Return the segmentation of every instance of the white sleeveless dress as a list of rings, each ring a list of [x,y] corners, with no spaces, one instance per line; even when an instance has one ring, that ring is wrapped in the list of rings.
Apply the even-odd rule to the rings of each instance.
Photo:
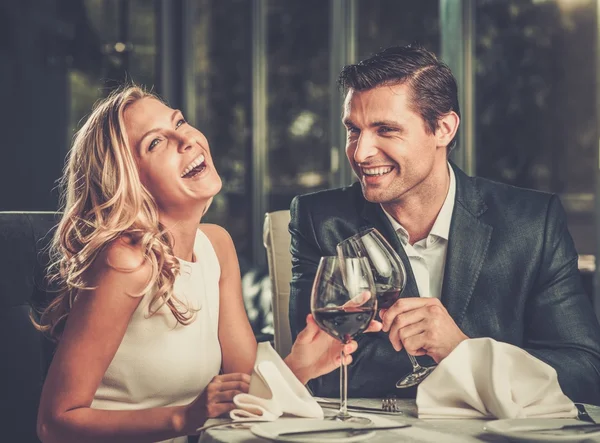
[[[195,309],[199,309],[193,322],[185,326],[177,323],[168,307],[164,305],[153,315],[149,317],[149,304],[154,294],[146,294],[133,314],[123,339],[96,392],[91,407],[97,409],[120,410],[135,410],[188,404],[202,392],[213,377],[219,374],[222,358],[218,337],[220,268],[218,258],[210,241],[202,231],[198,229],[194,247],[195,262],[180,260],[181,274],[175,279],[174,292],[178,299]],[[167,441],[173,443],[187,443],[187,436]]]

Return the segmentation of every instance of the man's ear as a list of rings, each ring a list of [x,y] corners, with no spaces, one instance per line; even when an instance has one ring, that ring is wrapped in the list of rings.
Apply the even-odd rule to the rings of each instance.
[[[438,126],[436,130],[435,135],[437,139],[437,145],[443,147],[448,146],[453,139],[458,129],[460,121],[460,117],[453,111],[452,111],[441,117],[438,121]]]

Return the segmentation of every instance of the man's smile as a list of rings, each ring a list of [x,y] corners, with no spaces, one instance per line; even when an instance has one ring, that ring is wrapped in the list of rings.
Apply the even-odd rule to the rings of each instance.
[[[385,175],[391,172],[394,168],[393,166],[377,166],[375,167],[360,167],[362,173],[366,176],[380,176]]]

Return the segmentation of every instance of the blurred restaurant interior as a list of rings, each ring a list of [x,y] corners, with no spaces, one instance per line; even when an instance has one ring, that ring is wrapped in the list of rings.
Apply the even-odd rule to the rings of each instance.
[[[600,286],[594,258],[600,250],[598,51],[598,0],[19,0],[0,1],[0,85],[3,158],[0,162],[0,211],[57,211],[58,203],[57,183],[73,136],[96,100],[124,81],[133,81],[155,90],[207,136],[224,186],[204,219],[224,226],[234,238],[242,270],[246,307],[256,335],[270,335],[273,327],[269,315],[270,291],[262,233],[265,212],[287,209],[293,196],[351,183],[353,178],[344,153],[345,134],[340,119],[342,96],[335,84],[340,68],[387,46],[417,42],[439,55],[452,69],[458,81],[463,118],[454,161],[468,173],[515,185],[558,193],[569,217],[569,227],[580,256],[580,268],[588,291],[600,312]]]

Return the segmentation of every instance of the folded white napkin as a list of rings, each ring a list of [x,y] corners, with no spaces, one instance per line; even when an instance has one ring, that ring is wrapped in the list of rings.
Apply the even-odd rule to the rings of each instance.
[[[230,417],[235,420],[262,419],[266,421],[272,421],[285,414],[301,417],[322,419],[324,416],[323,411],[316,401],[279,356],[271,346],[269,342],[258,343],[257,356],[252,375],[248,394],[243,393],[235,396],[233,400],[238,409],[230,411]]]
[[[438,365],[436,369],[419,385],[416,398],[419,418],[470,418],[493,417],[500,419],[533,417],[548,418],[571,418],[577,416],[577,410],[574,404],[562,391],[559,385],[555,369],[520,348],[488,338],[478,338],[464,341]]]

